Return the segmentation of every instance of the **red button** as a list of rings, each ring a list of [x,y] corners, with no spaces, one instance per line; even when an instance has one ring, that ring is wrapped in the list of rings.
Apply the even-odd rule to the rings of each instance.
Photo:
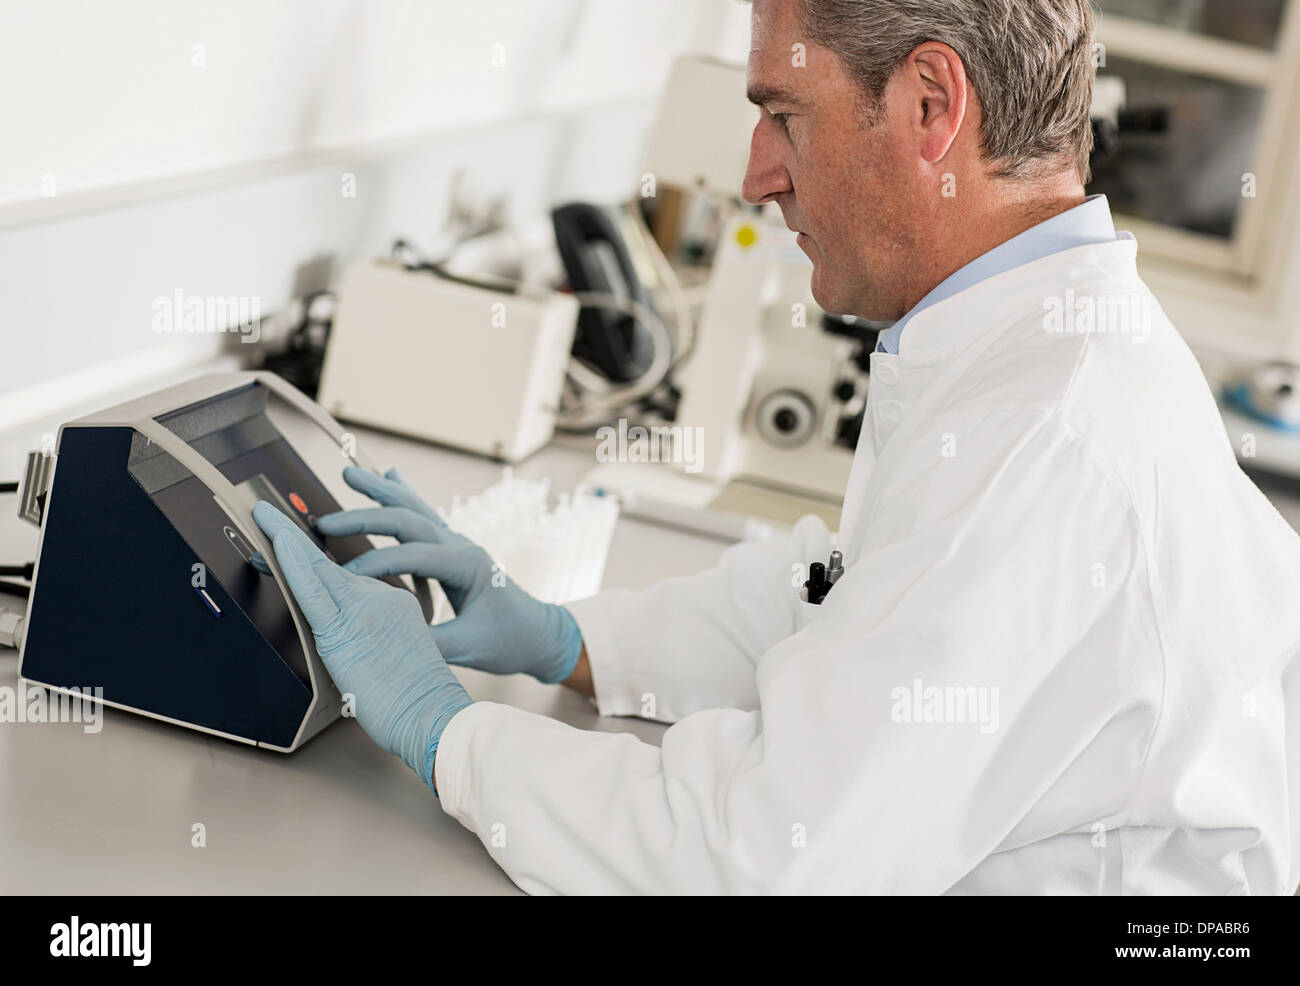
[[[289,499],[294,508],[304,515],[308,513],[308,507],[304,500],[295,492],[289,493]]]

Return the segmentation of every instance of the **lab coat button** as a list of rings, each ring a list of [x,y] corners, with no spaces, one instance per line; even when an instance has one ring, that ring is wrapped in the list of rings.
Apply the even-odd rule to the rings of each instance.
[[[898,378],[898,372],[896,368],[887,363],[881,363],[875,370],[874,377],[877,382],[886,386],[894,384]]]

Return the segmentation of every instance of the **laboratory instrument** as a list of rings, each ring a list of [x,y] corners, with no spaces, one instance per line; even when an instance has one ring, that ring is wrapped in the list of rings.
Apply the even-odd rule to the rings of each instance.
[[[354,264],[346,269],[341,281],[317,399],[336,417],[512,462],[521,461],[551,440],[575,331],[579,304],[570,296],[504,279],[461,277],[425,264],[416,270],[390,258]]]
[[[251,515],[259,499],[275,504],[322,551],[342,563],[371,549],[365,537],[327,537],[315,530],[316,517],[341,508],[312,466],[332,473],[346,461],[367,467],[352,435],[299,392],[271,373],[211,374],[64,424],[59,431],[50,487],[44,493],[39,549],[18,672],[22,679],[61,692],[102,686],[105,704],[282,753],[296,749],[340,716],[341,697],[321,663],[312,635]],[[428,585],[420,583],[421,604],[432,615]],[[254,551],[268,558],[263,572],[252,565]]]
[[[1273,361],[1232,376],[1224,385],[1224,398],[1230,406],[1240,410],[1256,420],[1285,431],[1300,431],[1300,367],[1281,361]]]

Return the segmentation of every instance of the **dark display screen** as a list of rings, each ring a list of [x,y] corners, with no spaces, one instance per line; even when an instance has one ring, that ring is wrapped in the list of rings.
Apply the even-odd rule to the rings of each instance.
[[[266,390],[255,384],[158,419],[208,459],[231,484],[251,494],[248,504],[263,498],[288,514],[329,558],[343,564],[373,547],[365,536],[322,537],[314,528],[316,517],[341,509],[336,500],[265,415]],[[283,595],[273,576],[261,573],[249,562],[254,549],[225,513],[206,484],[155,445],[143,441],[133,446],[130,471],[205,566],[204,579],[217,581],[305,685],[310,683],[307,661]]]

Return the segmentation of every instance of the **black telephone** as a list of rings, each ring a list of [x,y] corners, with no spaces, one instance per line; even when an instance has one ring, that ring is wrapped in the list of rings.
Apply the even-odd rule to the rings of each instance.
[[[572,203],[553,208],[552,219],[557,246],[570,286],[575,294],[600,293],[649,306],[649,299],[637,276],[622,236],[606,210],[588,203]],[[580,311],[572,355],[616,384],[638,379],[649,367],[654,357],[652,336],[631,313],[585,304]]]

